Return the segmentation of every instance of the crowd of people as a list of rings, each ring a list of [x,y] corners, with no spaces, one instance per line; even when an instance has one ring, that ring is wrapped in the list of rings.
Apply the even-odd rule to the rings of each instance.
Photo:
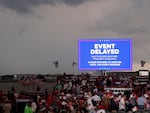
[[[142,86],[134,87],[135,89],[138,88],[138,91],[133,89],[133,91],[124,93],[113,94],[113,92],[104,90],[104,87],[111,87],[114,83],[114,78],[110,79],[110,77],[102,76],[95,78],[95,81],[90,81],[90,77],[87,73],[87,75],[81,76],[69,76],[65,75],[58,77],[57,82],[54,88],[53,87],[53,92],[49,92],[45,89],[45,97],[44,99],[42,98],[38,95],[33,96],[33,98],[26,102],[25,106],[23,108],[23,112],[26,113],[108,113],[106,112],[117,113],[118,111],[131,112],[135,112],[138,110],[145,110],[150,111],[150,90],[149,86]],[[14,113],[18,112],[17,97],[17,96],[13,87],[12,90],[7,94],[7,98],[0,100],[2,101],[0,107],[1,105],[1,113]],[[130,80],[127,82],[125,82],[125,85],[131,85]],[[139,90],[143,90],[140,93]],[[36,91],[39,91],[39,87],[38,90]]]

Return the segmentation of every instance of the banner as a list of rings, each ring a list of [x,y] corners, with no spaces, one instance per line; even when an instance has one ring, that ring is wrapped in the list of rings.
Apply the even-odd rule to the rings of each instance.
[[[132,70],[132,40],[130,39],[82,39],[78,41],[78,66],[79,70]]]

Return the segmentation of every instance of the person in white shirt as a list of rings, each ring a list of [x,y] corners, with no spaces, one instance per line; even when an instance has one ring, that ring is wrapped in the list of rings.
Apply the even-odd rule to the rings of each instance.
[[[33,101],[31,105],[32,112],[35,113],[37,108],[37,104]]]
[[[94,113],[95,107],[93,106],[92,99],[90,96],[86,96],[87,101],[87,105],[86,109],[88,110],[88,113]]]
[[[125,110],[126,108],[126,96],[124,95],[123,94],[119,102],[119,110]]]

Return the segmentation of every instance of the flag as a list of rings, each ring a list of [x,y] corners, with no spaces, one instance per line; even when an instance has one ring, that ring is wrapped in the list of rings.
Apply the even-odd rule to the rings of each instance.
[[[146,62],[146,61],[141,60],[141,67],[145,67],[144,66]]]
[[[54,64],[56,68],[58,68],[59,62],[58,61],[54,61],[53,64]]]
[[[73,66],[78,64],[77,63],[73,61],[72,66],[75,67]]]

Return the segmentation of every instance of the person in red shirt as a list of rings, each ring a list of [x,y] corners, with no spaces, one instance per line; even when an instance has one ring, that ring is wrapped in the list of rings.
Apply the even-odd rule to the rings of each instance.
[[[53,98],[52,94],[50,93],[47,98],[46,102],[47,106],[50,106],[52,104]]]

